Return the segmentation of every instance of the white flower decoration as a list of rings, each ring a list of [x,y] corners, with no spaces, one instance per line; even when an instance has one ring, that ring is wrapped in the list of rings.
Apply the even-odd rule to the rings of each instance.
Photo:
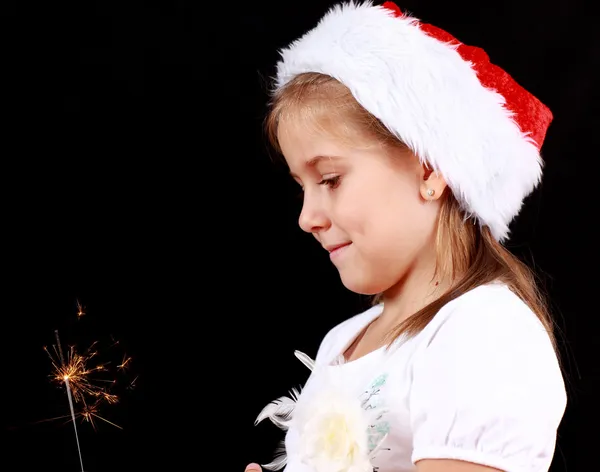
[[[361,400],[349,392],[330,371],[322,370],[312,375],[323,375],[320,384],[325,386],[305,399],[297,390],[293,390],[291,397],[281,397],[265,407],[258,417],[256,423],[268,418],[275,424],[286,431],[292,425],[299,435],[298,451],[293,451],[298,454],[301,462],[318,472],[372,472],[373,468],[371,461],[386,436],[379,437],[374,449],[370,432],[384,411],[378,408],[364,408]],[[262,467],[275,470],[282,468],[288,461],[283,448],[276,460]],[[315,362],[297,350],[295,355],[312,370]]]

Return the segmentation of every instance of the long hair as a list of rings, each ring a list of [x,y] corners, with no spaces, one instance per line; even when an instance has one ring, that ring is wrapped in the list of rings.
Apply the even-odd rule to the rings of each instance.
[[[451,288],[435,300],[394,327],[388,335],[389,344],[402,335],[413,336],[422,331],[444,305],[479,286],[496,281],[504,282],[537,316],[547,331],[557,356],[559,355],[554,330],[554,322],[534,271],[492,237],[489,227],[479,225],[470,217],[466,216],[459,203],[450,190],[446,189],[442,197],[436,237],[436,273],[453,281]],[[305,73],[297,76],[273,94],[265,121],[265,130],[269,143],[276,152],[282,154],[277,137],[279,120],[287,113],[292,113],[319,127],[326,127],[329,119],[343,124],[342,133],[347,137],[351,137],[351,132],[346,134],[343,130],[358,127],[386,145],[406,148],[405,144],[390,132],[383,124],[356,101],[348,88],[338,81],[329,76],[317,73]],[[378,303],[382,297],[376,296],[373,302]]]

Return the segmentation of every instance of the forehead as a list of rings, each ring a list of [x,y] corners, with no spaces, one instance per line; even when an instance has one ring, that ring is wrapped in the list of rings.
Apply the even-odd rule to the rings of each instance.
[[[359,123],[358,117],[350,110],[346,107],[327,101],[323,101],[315,99],[306,99],[303,101],[288,103],[279,110],[278,119],[278,132],[282,127],[298,131],[302,131],[312,133],[326,133],[340,137],[345,136],[349,136],[358,132],[364,133]]]
[[[323,106],[292,107],[280,115],[277,128],[277,139],[285,158],[294,157],[298,154],[303,154],[305,159],[309,159],[317,155],[335,155],[341,148],[346,150],[357,148],[372,147],[377,141],[349,116],[333,111]]]
[[[337,130],[324,127],[316,123],[300,119],[287,118],[280,122],[278,129],[278,140],[283,155],[292,175],[296,176],[306,170],[333,163],[338,162],[343,158],[351,158],[354,148],[353,143]]]

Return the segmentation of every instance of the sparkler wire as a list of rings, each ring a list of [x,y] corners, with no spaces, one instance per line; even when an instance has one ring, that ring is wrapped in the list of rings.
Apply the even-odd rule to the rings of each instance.
[[[77,446],[81,469],[81,472],[84,472],[81,450],[78,435],[77,426],[76,424],[74,407],[68,375],[65,375],[64,379],[72,418]],[[65,362],[60,341],[58,333],[58,330],[55,330],[55,335],[57,342],[57,348],[60,356],[61,362],[63,369],[65,366]]]

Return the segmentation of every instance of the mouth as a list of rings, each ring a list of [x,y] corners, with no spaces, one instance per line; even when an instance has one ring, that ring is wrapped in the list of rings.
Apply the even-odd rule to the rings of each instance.
[[[326,248],[332,258],[335,257],[343,252],[351,243],[352,242],[346,242],[348,243],[344,243],[327,247]]]

